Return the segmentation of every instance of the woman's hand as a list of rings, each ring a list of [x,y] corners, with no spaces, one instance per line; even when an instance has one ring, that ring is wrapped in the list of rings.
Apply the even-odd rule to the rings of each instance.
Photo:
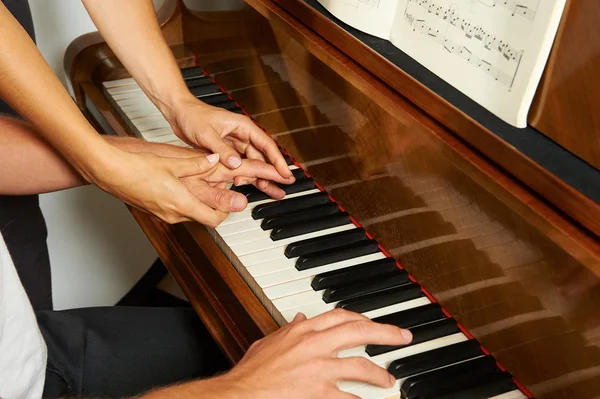
[[[207,105],[191,96],[186,96],[183,100],[179,100],[176,105],[162,111],[165,115],[176,135],[189,144],[209,152],[219,154],[221,163],[231,169],[239,168],[243,158],[252,159],[269,163],[273,165],[281,177],[291,177],[291,173],[275,142],[248,117]],[[283,191],[265,179],[258,179],[238,173],[234,181],[235,185],[253,184],[273,198],[280,199],[285,195]]]
[[[193,220],[214,228],[226,218],[229,213],[243,210],[247,205],[247,199],[243,194],[226,189],[226,184],[240,174],[255,179],[259,178],[285,184],[294,183],[294,178],[287,179],[280,176],[273,166],[257,160],[244,159],[236,171],[219,164],[219,154],[208,155],[199,151],[165,144],[151,143],[132,138],[120,138],[107,136],[105,140],[117,151],[114,161],[108,162],[109,168],[101,168],[95,177],[87,179],[125,202],[140,209],[144,209],[169,223]]]

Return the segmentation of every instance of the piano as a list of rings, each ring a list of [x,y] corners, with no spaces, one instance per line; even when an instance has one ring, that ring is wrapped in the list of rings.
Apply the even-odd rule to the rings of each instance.
[[[201,101],[249,116],[277,141],[297,179],[284,200],[274,201],[251,187],[232,188],[247,194],[249,205],[245,211],[233,214],[214,230],[191,222],[169,226],[134,208],[131,212],[192,305],[232,364],[240,360],[252,342],[278,329],[300,311],[311,317],[340,306],[376,320],[410,328],[416,340],[406,347],[369,346],[349,349],[338,356],[363,356],[392,371],[398,382],[390,391],[359,383],[341,382],[339,387],[362,398],[454,397],[459,398],[600,398],[600,237],[600,126],[593,108],[600,98],[600,34],[596,19],[600,14],[599,3],[569,1],[525,129],[512,129],[381,40],[365,35],[336,20],[314,0],[258,0],[211,2],[166,0],[157,13],[166,39],[174,53],[189,88]],[[96,32],[77,38],[66,51],[65,67],[79,107],[100,132],[184,146]]]

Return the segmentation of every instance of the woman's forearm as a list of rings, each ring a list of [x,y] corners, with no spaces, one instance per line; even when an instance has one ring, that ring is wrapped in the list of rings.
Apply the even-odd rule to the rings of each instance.
[[[167,116],[180,100],[187,98],[191,96],[181,76],[180,70],[171,51],[164,39],[157,20],[152,0],[83,0],[84,5],[103,37],[126,68],[153,102]]]
[[[77,171],[88,179],[89,174],[95,167],[99,168],[112,157],[112,148],[99,136],[81,113],[74,102],[50,68],[30,38],[2,3],[0,3],[0,96],[26,120],[32,123],[40,133]]]

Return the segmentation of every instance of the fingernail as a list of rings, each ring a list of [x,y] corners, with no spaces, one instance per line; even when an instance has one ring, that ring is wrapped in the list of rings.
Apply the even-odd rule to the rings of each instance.
[[[241,186],[249,184],[250,183],[246,180],[242,180],[244,179],[240,180],[239,181],[237,184],[237,186]]]
[[[239,195],[234,195],[232,198],[230,205],[232,211],[238,211],[243,209],[245,205],[245,202],[243,198]]]
[[[234,156],[233,156],[228,159],[228,164],[233,168],[238,168],[241,164],[242,163],[241,159],[238,158]]]
[[[209,163],[214,163],[218,161],[219,159],[219,154],[212,154],[207,156],[207,161],[208,159]]]
[[[406,329],[402,329],[401,331],[402,335],[408,342],[412,341],[413,336],[411,332],[410,331]]]

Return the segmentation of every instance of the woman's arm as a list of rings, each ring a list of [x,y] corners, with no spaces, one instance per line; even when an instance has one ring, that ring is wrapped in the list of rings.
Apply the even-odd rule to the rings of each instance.
[[[82,0],[85,6],[103,37],[143,90],[169,121],[176,134],[185,141],[220,155],[222,163],[233,169],[240,165],[240,154],[263,161],[267,158],[283,177],[290,177],[291,173],[273,140],[247,117],[206,105],[192,96],[186,87],[174,58],[162,35],[151,0]],[[272,185],[267,189],[266,181],[262,181],[259,187],[275,197],[283,197],[283,192]]]

